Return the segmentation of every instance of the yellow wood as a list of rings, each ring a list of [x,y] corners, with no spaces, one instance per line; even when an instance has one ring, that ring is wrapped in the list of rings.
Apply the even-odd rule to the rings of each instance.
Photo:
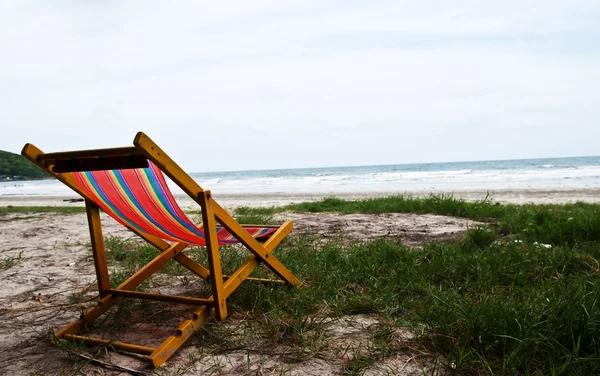
[[[162,251],[163,251],[170,247],[172,245],[171,244],[156,236],[139,231],[134,228],[127,228],[134,233],[139,236],[147,242],[152,245],[156,248]]]
[[[258,241],[251,236],[235,219],[217,203],[213,200],[212,205],[216,218],[223,226],[262,261],[266,263],[271,269],[283,279],[294,286],[301,286],[301,282],[284,266],[274,256],[270,256]],[[144,150],[144,154],[158,166],[195,201],[202,206],[202,188],[188,175],[161,149],[146,135],[142,132],[138,132],[134,140],[134,145]],[[206,223],[206,219],[202,220]]]
[[[252,281],[262,283],[273,283],[286,285],[287,283],[286,281],[274,279],[258,278],[252,277],[249,277],[245,278],[245,281]],[[228,278],[231,276],[224,275],[224,278]]]
[[[229,297],[248,277],[258,266],[260,263],[260,259],[253,255],[243,264],[225,282],[225,291],[226,297]],[[270,253],[289,233],[293,227],[292,221],[286,221],[264,244],[265,250]]]
[[[302,285],[298,278],[292,273],[277,259],[273,256],[255,239],[238,223],[218,203],[214,202],[213,205],[213,209],[216,217],[223,227],[224,227],[253,253],[257,257],[279,276],[290,284],[299,287]]]
[[[40,167],[45,170],[49,172],[51,172],[44,167],[38,160],[38,158],[44,154],[41,150],[34,145],[29,143],[25,144],[21,152],[21,154]]]
[[[133,275],[116,288],[119,290],[133,290],[149,277],[156,272],[170,260],[187,247],[187,244],[175,243],[165,250]]]
[[[188,257],[184,254],[180,253],[173,259],[189,270],[193,272],[203,279],[208,280],[210,274],[208,270]],[[282,280],[278,280],[259,278],[253,278],[249,277],[245,280],[258,282],[269,283],[287,284],[288,283]],[[223,281],[229,278],[231,276],[223,274]]]
[[[54,334],[56,338],[61,339],[65,338],[65,335],[73,335],[77,334],[81,332],[82,325],[81,321],[72,321],[62,328],[56,331],[55,332]]]
[[[195,298],[180,296],[176,296],[148,293],[126,290],[111,289],[107,291],[107,292],[114,296],[118,296],[127,297],[150,300],[161,301],[173,303],[204,306],[202,305],[213,305],[213,299],[207,299]]]
[[[173,259],[189,270],[206,280],[209,278],[209,270],[204,267],[182,253],[180,253]]]
[[[138,354],[149,355],[153,353],[157,349],[148,347],[125,343],[118,341],[112,341],[99,338],[78,335],[66,334],[63,338],[79,342],[95,345],[101,345],[113,347],[114,349]]]
[[[135,146],[142,150],[144,154],[168,176],[185,192],[193,199],[200,204],[199,199],[199,194],[204,190],[179,166],[155,143],[146,135],[142,132],[138,132],[133,142]]]
[[[209,269],[210,275],[209,279],[212,287],[213,296],[215,301],[214,309],[218,320],[224,320],[227,316],[227,311],[226,302],[223,289],[223,280],[216,227],[215,217],[212,209],[213,203],[212,197],[210,191],[205,191],[200,194],[200,203],[202,210],[202,214]]]
[[[203,279],[208,280],[210,274],[208,270],[188,257],[184,254],[180,253],[173,259],[189,270],[193,272]],[[278,280],[259,278],[250,278],[250,277],[245,280],[252,281],[270,283],[286,284],[286,282],[282,280]],[[231,276],[223,274],[223,281],[229,278]]]
[[[206,280],[208,279],[209,273],[208,269],[200,265],[190,258],[183,253],[178,253],[174,258],[175,262],[176,261],[189,270]],[[170,247],[170,244],[162,239],[152,235],[138,231],[134,229],[129,229],[145,240],[150,244],[163,251]]]
[[[195,311],[192,319],[186,321],[180,325],[175,335],[169,337],[160,345],[156,349],[149,357],[154,367],[158,367],[168,360],[181,346],[193,333],[199,329],[212,312],[214,310],[209,307],[204,306]]]
[[[87,200],[85,202],[91,241],[93,255],[99,293],[101,298],[106,295],[106,290],[111,289],[109,277],[106,254],[98,206],[91,201]]]

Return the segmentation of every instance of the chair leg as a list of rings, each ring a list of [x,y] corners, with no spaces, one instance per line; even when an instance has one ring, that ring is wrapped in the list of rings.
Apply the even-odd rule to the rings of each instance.
[[[111,288],[110,283],[107,262],[106,253],[102,231],[101,223],[98,206],[89,200],[85,200],[86,209],[91,241],[93,256],[97,279],[99,294],[102,299],[106,295],[106,291]]]
[[[205,321],[214,310],[204,305],[194,312],[193,318],[185,321],[179,326],[175,335],[169,337],[160,345],[156,349],[149,357],[154,367],[157,367],[161,365],[169,359],[193,333],[200,329]]]
[[[224,294],[222,269],[219,250],[215,216],[213,212],[213,203],[210,191],[205,191],[200,194],[200,199],[205,237],[209,268],[209,277],[211,284],[215,303],[214,307],[217,320],[224,320],[227,316],[226,300]]]

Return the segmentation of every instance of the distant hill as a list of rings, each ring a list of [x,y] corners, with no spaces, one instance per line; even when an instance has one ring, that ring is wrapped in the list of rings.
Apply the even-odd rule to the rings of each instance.
[[[48,174],[21,155],[0,150],[0,181],[11,180],[27,180],[49,178]]]

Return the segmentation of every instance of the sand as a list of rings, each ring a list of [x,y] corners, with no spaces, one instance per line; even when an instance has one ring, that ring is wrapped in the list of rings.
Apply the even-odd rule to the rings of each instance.
[[[13,266],[0,272],[0,322],[0,374],[31,374],[39,370],[55,375],[61,368],[72,369],[74,363],[66,351],[51,344],[51,331],[79,317],[81,310],[94,303],[95,277],[85,214],[65,215],[42,213],[38,214],[15,214],[3,217],[0,223],[0,247],[3,259],[9,257],[17,260]],[[210,373],[217,366],[221,375],[255,374],[258,369],[266,373],[286,371],[296,375],[311,374],[318,375],[337,374],[350,355],[368,347],[373,327],[378,321],[375,317],[349,316],[333,320],[325,326],[327,349],[319,352],[319,357],[310,357],[301,361],[291,361],[279,351],[258,342],[254,348],[198,355],[202,350],[192,344],[182,349],[166,365],[167,375],[178,369],[186,369],[182,374]],[[427,239],[459,236],[473,222],[466,220],[440,216],[397,215],[353,215],[280,213],[275,220],[293,219],[297,227],[291,236],[307,233],[327,239],[345,239],[368,240],[383,236],[400,237],[413,246]],[[133,330],[119,332],[119,339],[153,347],[173,332],[181,320],[164,320],[161,327],[136,326]],[[428,359],[416,359],[410,354],[399,354],[372,368],[368,374],[385,374],[388,369],[402,369],[402,374],[420,374]],[[109,352],[101,354],[101,360],[129,368],[150,371],[145,363],[134,357]],[[202,282],[182,283],[182,278],[174,277],[159,289],[161,293],[190,294]],[[130,237],[131,233],[103,213],[102,218],[105,234]],[[85,297],[89,301],[82,304],[69,304],[69,294],[89,289]],[[85,373],[116,374],[120,372],[93,365],[85,365]],[[241,320],[231,316],[227,325],[234,325]],[[397,341],[411,340],[413,336],[402,334]]]
[[[95,303],[95,276],[85,214],[59,215],[52,213],[35,214],[12,214],[0,218],[0,260],[14,259],[14,264],[0,272],[0,374],[26,375],[33,374],[58,374],[63,369],[72,371],[76,360],[67,351],[52,344],[50,332],[79,317],[82,309]],[[349,355],[369,346],[373,328],[379,324],[376,316],[349,316],[328,321],[324,326],[326,347],[315,356],[293,361],[267,345],[254,344],[254,348],[205,353],[191,342],[171,358],[163,370],[167,374],[193,375],[213,372],[226,375],[272,373],[328,375],[339,374]],[[358,214],[344,215],[329,213],[279,213],[273,218],[277,221],[292,219],[296,225],[292,235],[313,234],[323,241],[335,239],[366,241],[382,237],[400,238],[407,245],[416,246],[429,239],[451,240],[459,238],[466,229],[476,223],[468,220],[436,215],[389,214],[373,215]],[[548,203],[581,201],[598,202],[600,197],[598,190],[564,191],[538,191],[505,191],[492,195],[497,201],[521,203],[526,202]],[[399,353],[378,363],[368,370],[367,374],[422,374],[422,368],[430,366],[431,358],[408,351]],[[242,205],[253,206],[269,206],[318,199],[323,196],[297,196],[229,195],[215,198],[229,209]],[[64,201],[65,197],[0,197],[0,206],[36,205],[83,206],[82,202]],[[137,338],[125,333],[121,337],[152,346],[173,332],[178,323],[167,320],[161,324],[172,324],[164,333],[162,328],[136,327]],[[134,357],[111,352],[93,355],[113,364],[149,372],[146,363]],[[161,293],[192,293],[202,282],[190,282],[180,277],[174,277],[160,288]],[[102,213],[104,234],[131,237],[131,233]],[[125,374],[120,371],[88,363],[83,370],[83,374],[114,375]],[[407,329],[397,333],[398,348],[408,348],[415,335]],[[70,304],[69,294],[87,289],[84,303]],[[469,199],[485,198],[485,191],[456,194]],[[225,325],[241,325],[243,318],[231,317]],[[193,208],[191,200],[181,200],[182,207]],[[345,198],[359,198],[365,195],[356,194]]]

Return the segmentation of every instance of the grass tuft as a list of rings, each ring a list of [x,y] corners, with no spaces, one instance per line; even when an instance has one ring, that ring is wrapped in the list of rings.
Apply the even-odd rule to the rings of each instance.
[[[0,217],[5,216],[9,214],[19,214],[42,213],[47,213],[70,214],[74,214],[85,213],[85,207],[56,206],[6,206],[4,207],[0,207]]]
[[[18,264],[21,259],[22,256],[22,252],[15,256],[7,256],[2,259],[0,259],[0,270],[7,270]]]
[[[464,244],[466,248],[477,249],[483,249],[491,246],[496,239],[497,235],[493,228],[484,226],[476,226],[471,228],[466,232],[464,240]]]

